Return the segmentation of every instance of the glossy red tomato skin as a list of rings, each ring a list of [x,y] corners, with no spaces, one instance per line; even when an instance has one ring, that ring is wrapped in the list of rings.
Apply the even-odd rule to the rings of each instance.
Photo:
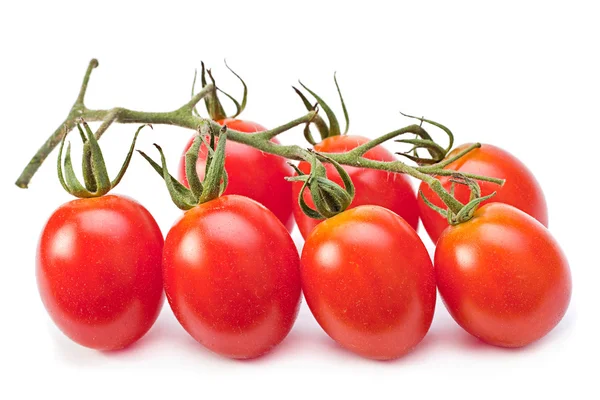
[[[362,205],[378,205],[393,211],[402,217],[416,230],[418,226],[419,214],[415,192],[408,177],[402,174],[391,173],[372,169],[343,166],[352,179],[356,190],[355,196],[350,208]],[[327,138],[313,147],[317,151],[335,153],[349,151],[370,140],[364,137],[351,135],[343,135]],[[310,233],[321,221],[309,217],[304,214],[298,204],[298,198],[303,182],[293,182],[293,193],[294,217],[302,235],[305,239]],[[395,157],[383,147],[377,146],[366,153],[365,158],[382,161],[396,161]],[[328,178],[341,185],[342,181],[334,167],[329,164],[325,164]],[[299,162],[299,169],[308,174],[311,170],[309,162]],[[308,205],[314,208],[314,204],[307,189],[303,195]]]
[[[328,335],[342,346],[364,357],[379,360],[394,359],[407,353],[421,341],[428,331],[432,321],[436,299],[436,292],[433,268],[430,258],[422,242],[412,227],[402,218],[387,209],[377,206],[360,206],[344,212],[319,224],[308,237],[302,251],[301,264],[302,287],[305,298],[315,318]]]
[[[434,263],[438,288],[445,305],[456,322],[471,334],[488,343],[504,347],[521,347],[540,339],[555,327],[563,317],[569,305],[572,288],[571,277],[568,262],[558,244],[546,228],[534,218],[511,206],[500,203],[491,203],[478,209],[471,221],[450,227],[442,233],[437,243]]]
[[[36,273],[39,291],[43,302],[52,319],[64,334],[80,345],[99,350],[116,350],[126,347],[141,338],[154,324],[164,301],[162,279],[161,261],[163,238],[160,229],[151,214],[140,204],[126,197],[108,195],[98,198],[73,200],[59,207],[49,219],[41,235],[38,247]]]
[[[238,195],[228,195],[200,205],[186,212],[172,228],[166,238],[163,259],[163,270],[167,299],[176,317],[189,334],[208,349],[227,357],[239,359],[253,358],[264,354],[281,342],[291,330],[299,309],[301,289],[298,252],[288,232],[278,219],[267,208],[252,200]]]
[[[288,231],[292,231],[294,223],[292,212],[292,206],[289,201],[292,189],[291,182],[286,181],[285,177],[291,176],[293,172],[284,158],[257,150],[244,144],[228,141],[226,148],[226,156],[225,167],[228,174],[228,185],[224,194],[235,194],[245,196],[257,201],[265,206],[274,213],[285,226]],[[226,125],[231,129],[247,133],[253,133],[268,130],[263,126],[253,122],[234,119],[224,119],[216,122],[222,125]],[[189,187],[185,172],[185,154],[192,144],[192,137],[185,148],[180,161],[178,177],[183,184]],[[204,177],[207,153],[206,147],[202,144],[197,164],[197,172],[202,180]],[[275,137],[272,142],[279,143]]]
[[[448,165],[445,169],[505,179],[505,184],[501,187],[493,183],[478,181],[483,196],[496,192],[495,196],[482,204],[497,202],[511,205],[523,211],[532,216],[547,227],[548,223],[548,214],[546,202],[542,189],[531,171],[519,160],[508,152],[493,145],[483,144],[481,148],[473,150],[460,159]],[[422,222],[432,241],[436,243],[441,233],[448,225],[447,220],[438,213],[430,208],[419,196],[418,203]],[[440,207],[447,208],[444,204],[426,183],[421,183],[420,189],[429,201]],[[465,204],[469,201],[470,191],[465,185],[456,185],[455,190],[455,195],[457,199]],[[450,177],[438,177],[446,189],[450,190],[451,186]],[[466,148],[472,144],[464,144],[452,151],[447,157],[452,156]]]

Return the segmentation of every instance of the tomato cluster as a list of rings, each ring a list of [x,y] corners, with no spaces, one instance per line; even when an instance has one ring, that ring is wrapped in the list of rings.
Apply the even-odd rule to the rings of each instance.
[[[487,176],[506,180],[502,187],[481,181],[479,197],[498,192],[461,221],[447,209],[445,218],[437,212],[446,205],[427,183],[421,184],[419,197],[406,175],[379,170],[324,163],[328,181],[341,186],[347,177],[353,181],[353,198],[346,209],[327,219],[314,219],[305,214],[306,208],[317,208],[313,194],[300,179],[317,164],[300,161],[295,182],[288,181],[293,172],[282,157],[226,140],[226,128],[250,134],[267,130],[259,124],[235,119],[218,119],[224,127],[220,141],[196,134],[185,148],[177,181],[168,174],[162,150],[162,167],[141,153],[165,179],[174,202],[186,210],[164,239],[154,218],[143,206],[125,196],[103,195],[121,179],[110,182],[98,172],[102,158],[91,131],[87,138],[91,153],[86,178],[87,193],[73,177],[68,149],[65,164],[67,179],[63,181],[59,155],[59,175],[65,189],[81,197],[58,208],[48,221],[38,242],[37,279],[42,301],[57,326],[76,343],[99,350],[117,350],[138,341],[154,324],[166,296],[171,309],[183,328],[202,345],[218,354],[237,359],[260,357],[283,341],[295,324],[302,293],[313,315],[324,331],[344,348],[365,357],[384,361],[402,356],[418,345],[426,335],[433,320],[437,290],[453,319],[466,331],[485,342],[502,347],[521,347],[536,341],[552,330],[564,316],[571,297],[571,278],[567,259],[546,227],[548,223],[547,208],[541,188],[525,165],[503,149],[486,144],[454,159],[467,145],[460,146],[446,156],[445,170],[455,172],[435,176],[460,204],[473,202],[473,187],[457,184],[457,176]],[[370,141],[364,137],[333,134],[314,145],[315,154],[348,152]],[[393,162],[397,159],[381,146],[374,146],[364,153],[365,160]],[[433,262],[416,230],[420,219],[436,247]],[[290,236],[295,221],[305,241],[300,256]]]

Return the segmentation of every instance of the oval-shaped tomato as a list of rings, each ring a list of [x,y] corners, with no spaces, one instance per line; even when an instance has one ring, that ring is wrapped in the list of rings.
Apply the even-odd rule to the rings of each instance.
[[[479,181],[482,196],[497,192],[492,198],[482,203],[483,204],[498,202],[511,205],[529,214],[546,226],[548,226],[548,215],[546,201],[542,190],[534,176],[522,162],[508,152],[489,144],[483,144],[481,148],[474,149],[458,160],[448,165],[445,169],[468,173],[505,179],[505,184],[501,187],[494,183]],[[448,226],[447,219],[429,207],[419,195],[418,203],[422,222],[432,241],[436,243],[443,230]],[[445,209],[446,207],[439,197],[425,182],[420,184],[420,189],[428,200],[434,204]],[[465,205],[469,200],[470,191],[465,185],[455,185],[455,197]],[[451,186],[450,177],[438,177],[445,189],[450,190]],[[450,152],[447,157],[452,157],[472,144],[464,144]]]
[[[513,207],[502,203],[491,203],[478,209],[471,220],[444,230],[437,243],[434,263],[438,289],[448,310],[457,323],[471,334],[488,343],[505,347],[518,347],[526,345],[544,336],[558,324],[567,310],[571,294],[571,278],[568,263],[558,244],[546,228],[532,217]]]
[[[169,303],[176,317],[189,334],[210,350],[230,358],[252,358],[264,354],[282,341],[290,331],[296,318],[299,307],[301,290],[298,252],[289,234],[279,220],[267,208],[252,200],[238,195],[228,195],[202,204],[186,212],[180,221],[173,226],[166,238],[163,259],[165,289]]]
[[[402,218],[387,209],[377,206],[359,206],[337,215],[320,223],[307,238],[301,257],[301,272],[303,293],[315,318],[328,335],[345,348],[365,357],[382,360],[396,358],[408,352],[422,340],[431,325],[435,307],[436,293],[433,266],[424,245],[412,227]]]
[[[415,192],[408,177],[402,174],[392,173],[380,170],[343,166],[350,176],[355,186],[355,196],[349,208],[356,207],[360,205],[377,205],[388,209],[403,217],[416,231],[418,224],[419,214]],[[313,147],[316,151],[336,153],[349,151],[370,140],[360,136],[342,135],[327,138]],[[306,238],[310,233],[322,220],[313,219],[304,214],[298,203],[298,198],[303,182],[293,182],[293,211],[296,222],[303,237]],[[395,157],[383,147],[378,146],[365,153],[364,158],[381,161],[395,161]],[[331,164],[325,163],[328,178],[342,186],[342,179]],[[300,162],[298,168],[307,175],[311,169],[310,164],[306,162]],[[308,189],[304,193],[305,201],[309,206],[315,208]]]
[[[84,346],[100,350],[114,350],[124,348],[141,338],[154,324],[163,303],[163,291],[161,261],[163,238],[157,223],[146,209],[135,201],[124,197],[109,195],[103,197],[74,200],[63,205],[55,211],[48,221],[41,235],[37,256],[37,280],[41,298],[52,319],[62,332],[74,341]]]
[[[223,194],[235,194],[245,196],[257,201],[265,206],[274,213],[285,226],[288,231],[292,231],[294,222],[292,214],[292,206],[289,201],[293,185],[284,178],[292,175],[293,171],[286,162],[286,158],[262,152],[249,146],[229,140],[226,147],[225,169],[228,173],[228,186]],[[231,129],[247,133],[254,133],[267,130],[265,127],[253,122],[234,119],[225,119],[216,122],[222,125],[226,125]],[[207,148],[203,144],[200,149],[197,164],[197,170],[200,180],[204,178],[207,153]],[[189,187],[185,171],[185,154],[193,143],[193,137],[186,146],[180,161],[178,177],[185,186]],[[279,143],[275,137],[272,142]]]

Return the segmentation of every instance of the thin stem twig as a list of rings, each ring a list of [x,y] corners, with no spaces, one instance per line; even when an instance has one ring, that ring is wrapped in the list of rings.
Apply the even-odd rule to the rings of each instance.
[[[22,188],[28,187],[31,179],[52,150],[60,143],[63,136],[72,130],[81,119],[88,121],[103,121],[96,133],[98,138],[114,123],[165,124],[197,130],[202,124],[210,124],[215,132],[219,132],[221,127],[216,122],[198,117],[193,111],[197,103],[214,92],[214,85],[209,83],[190,100],[178,109],[168,112],[144,112],[121,108],[114,108],[106,110],[93,110],[85,108],[84,101],[91,73],[98,65],[98,60],[92,59],[88,66],[76,101],[63,122],[37,151],[16,181],[16,185]],[[383,162],[365,158],[364,154],[369,150],[395,137],[407,133],[429,136],[420,125],[411,125],[367,142],[350,151],[343,153],[321,153],[339,164],[344,165],[382,170],[390,172],[407,174],[425,182],[436,192],[452,212],[457,214],[465,206],[447,192],[435,175],[446,175],[451,172],[442,169],[477,146],[472,146],[448,160],[426,167],[412,167],[400,161]],[[273,143],[271,139],[283,132],[300,125],[315,122],[316,112],[311,110],[308,114],[273,129],[254,134],[249,134],[229,129],[227,131],[228,140],[248,145],[264,152],[295,160],[309,160],[312,155],[308,150],[296,145],[284,145]],[[495,178],[467,175],[471,178],[499,183],[504,181]]]

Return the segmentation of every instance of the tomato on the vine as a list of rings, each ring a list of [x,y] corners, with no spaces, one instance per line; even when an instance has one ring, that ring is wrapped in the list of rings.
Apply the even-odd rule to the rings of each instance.
[[[511,205],[532,216],[544,225],[548,227],[548,213],[543,191],[534,176],[524,164],[508,152],[492,145],[484,144],[480,148],[474,149],[459,159],[449,164],[445,169],[498,178],[507,180],[502,187],[490,182],[478,181],[482,197],[496,192],[496,195],[481,204],[497,202]],[[436,243],[441,233],[448,225],[447,219],[429,207],[419,195],[418,203],[422,222],[432,241]],[[420,189],[430,202],[439,207],[446,208],[439,196],[424,182],[420,184]],[[469,201],[470,191],[466,185],[455,185],[455,198],[465,204]],[[450,190],[452,177],[440,175],[439,179],[446,190]],[[464,144],[453,150],[447,157],[451,157],[470,146],[470,144]]]
[[[275,215],[262,205],[248,198],[229,194],[201,204],[187,211],[171,229],[166,238],[163,256],[163,269],[167,299],[176,317],[189,334],[207,348],[219,354],[233,358],[252,358],[264,354],[282,341],[290,331],[296,318],[299,307],[301,290],[298,252],[288,232]]]
[[[348,173],[355,187],[355,194],[350,208],[362,205],[377,205],[389,209],[404,218],[412,228],[417,230],[419,215],[415,192],[408,177],[402,174],[392,173],[386,171],[363,168],[358,168],[344,165],[343,167]],[[325,139],[313,147],[316,151],[321,152],[339,153],[351,150],[370,140],[364,137],[351,135],[337,135]],[[322,221],[308,217],[302,210],[298,204],[298,197],[303,186],[303,182],[294,182],[292,187],[293,193],[294,215],[296,222],[303,237],[307,238],[311,231]],[[394,161],[395,157],[391,153],[381,146],[377,146],[365,153],[364,158],[381,161]],[[340,176],[331,164],[325,163],[328,179],[342,185],[342,180]],[[298,168],[306,174],[310,173],[311,167],[309,163],[304,161],[299,163]],[[305,190],[304,198],[309,207],[315,207],[309,192]]]
[[[532,217],[514,207],[500,203],[490,203],[477,210],[471,220],[446,229],[437,242],[434,265],[438,289],[447,308],[458,324],[471,334],[488,343],[505,347],[518,347],[526,345],[544,336],[558,324],[567,310],[571,294],[571,277],[568,263],[558,244],[546,228]]]
[[[225,166],[228,173],[228,185],[224,194],[235,194],[245,196],[257,201],[271,210],[290,232],[293,228],[292,206],[289,201],[292,191],[291,183],[284,179],[293,173],[285,158],[262,152],[247,145],[231,141],[227,143]],[[257,123],[227,118],[216,122],[233,130],[248,133],[254,133],[267,130]],[[197,170],[200,180],[204,178],[207,155],[207,148],[202,144],[197,163]],[[186,146],[182,155],[180,162],[178,178],[185,186],[189,186],[185,171],[185,154],[192,144],[193,137]],[[272,142],[279,143],[275,137]]]
[[[303,293],[314,316],[325,332],[342,346],[362,356],[375,359],[393,359],[407,353],[423,339],[431,324],[435,307],[436,293],[433,266],[424,245],[413,228],[401,217],[389,210],[378,206],[360,206],[341,213],[320,223],[307,238],[301,257],[301,272]]]
[[[153,325],[164,302],[161,266],[163,239],[160,229],[150,213],[138,203],[125,197],[108,195],[102,197],[72,200],[58,208],[49,219],[41,235],[37,255],[37,280],[41,298],[52,319],[62,332],[74,341],[84,346],[101,350],[114,350],[124,348],[141,338]]]

